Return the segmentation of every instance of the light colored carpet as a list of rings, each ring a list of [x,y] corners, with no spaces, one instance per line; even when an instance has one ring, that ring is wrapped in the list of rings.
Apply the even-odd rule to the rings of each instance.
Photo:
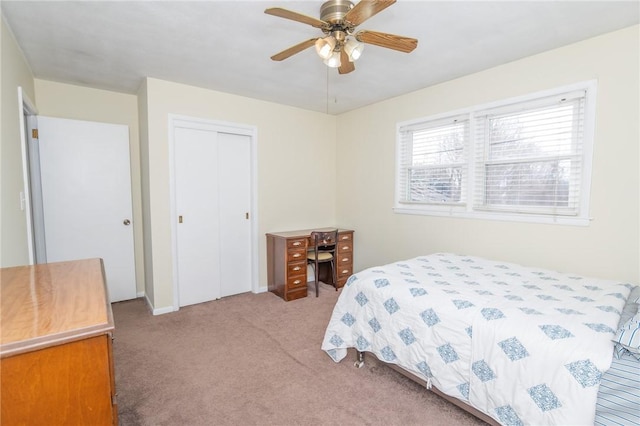
[[[339,292],[323,284],[318,299],[310,290],[308,298],[287,302],[270,293],[257,294],[247,293],[184,308],[177,312],[158,316],[151,315],[142,299],[113,304],[115,330],[114,353],[120,425],[136,425],[480,425],[484,423],[377,361],[371,354],[362,369],[354,368],[355,353],[351,352],[341,363],[334,363],[320,348],[326,326]]]

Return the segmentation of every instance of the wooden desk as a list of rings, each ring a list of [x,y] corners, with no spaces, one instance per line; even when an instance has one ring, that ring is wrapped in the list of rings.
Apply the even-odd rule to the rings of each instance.
[[[311,245],[310,236],[311,231],[333,230],[337,228],[317,228],[313,229],[271,233],[267,233],[267,250],[268,290],[288,301],[307,296],[307,249]],[[353,230],[339,229],[336,258],[337,278],[337,288],[342,287],[353,272]],[[323,281],[332,284],[329,273],[327,278]]]
[[[52,425],[56,424],[91,425],[113,425],[118,423],[117,414],[112,347],[113,318],[105,283],[102,259],[84,260],[0,269],[1,290],[2,294],[0,317],[2,328],[0,339],[0,415],[1,425]]]

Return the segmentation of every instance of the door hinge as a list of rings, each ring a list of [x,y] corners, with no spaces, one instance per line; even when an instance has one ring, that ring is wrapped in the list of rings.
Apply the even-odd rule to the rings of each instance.
[[[32,129],[32,138],[34,139],[38,139],[38,129]]]

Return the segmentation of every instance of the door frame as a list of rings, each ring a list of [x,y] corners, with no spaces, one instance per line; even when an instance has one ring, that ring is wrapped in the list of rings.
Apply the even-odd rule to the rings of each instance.
[[[177,246],[177,228],[178,218],[176,206],[175,167],[175,139],[174,134],[176,128],[184,128],[196,130],[205,130],[249,136],[251,138],[250,145],[250,210],[249,214],[251,242],[250,252],[251,278],[251,290],[254,294],[259,292],[258,281],[258,238],[257,201],[258,197],[257,190],[257,128],[251,125],[212,120],[169,113],[168,119],[169,163],[170,193],[171,237],[172,269],[173,295],[173,310],[177,312],[180,308],[179,298]]]
[[[40,157],[35,155],[29,145],[35,145],[29,143],[33,139],[30,133],[33,129],[37,129],[37,109],[34,104],[24,91],[22,87],[18,87],[18,98],[19,120],[24,188],[21,197],[22,206],[25,211],[28,255],[28,264],[32,265],[36,263],[46,263],[45,239],[43,225],[43,218],[42,195],[40,181],[39,161],[35,161]],[[32,202],[34,195],[39,202]]]

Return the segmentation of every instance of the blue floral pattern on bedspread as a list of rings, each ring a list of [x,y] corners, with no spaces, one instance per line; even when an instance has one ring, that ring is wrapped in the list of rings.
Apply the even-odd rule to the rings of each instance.
[[[473,257],[440,253],[365,270],[350,277],[338,300],[327,328],[322,347],[336,363],[345,358],[348,347],[373,352],[381,360],[398,365],[431,383],[444,393],[459,398],[504,424],[593,424],[599,380],[611,364],[614,335],[630,286],[624,283],[589,278]]]

